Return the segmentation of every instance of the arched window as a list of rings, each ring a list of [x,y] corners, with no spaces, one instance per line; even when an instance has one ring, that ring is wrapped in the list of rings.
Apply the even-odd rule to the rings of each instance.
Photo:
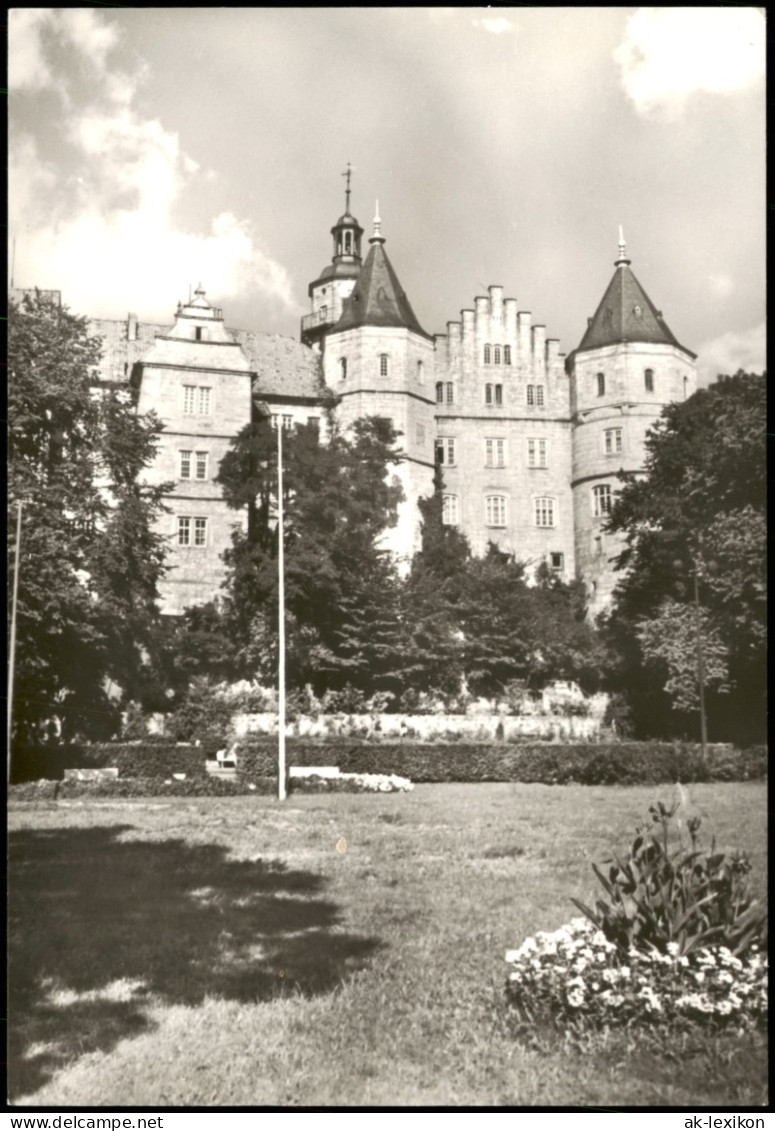
[[[544,385],[537,385],[535,390],[536,396],[536,405],[539,407],[543,407],[545,402],[544,397]]]
[[[501,364],[501,348],[499,345],[495,345],[493,351],[493,360],[494,364],[499,365]]]
[[[597,388],[597,395],[601,396],[605,395],[605,376],[603,372],[598,372],[596,376]]]
[[[654,370],[648,367],[644,372],[644,380],[645,390],[649,392],[654,392]]]
[[[507,501],[506,496],[500,495],[487,495],[485,498],[485,517],[486,525],[490,527],[506,527],[506,511]]]
[[[512,364],[511,347],[510,345],[504,345],[504,364],[509,366]]]
[[[436,404],[444,404],[444,382],[436,382]]]
[[[349,231],[345,231],[345,254],[350,254],[352,249],[352,233]]]
[[[386,377],[388,374],[388,355],[382,353],[379,357],[379,373],[380,377]]]
[[[343,382],[347,377],[347,358],[340,358],[340,378]]]
[[[454,402],[454,386],[452,382],[447,382],[446,387],[446,403],[451,406]]]
[[[418,383],[423,383],[424,379],[424,364],[422,360],[418,360],[416,374]]]
[[[488,343],[484,347],[484,364],[491,364],[491,347]]]
[[[494,402],[496,406],[501,406],[503,403],[503,388],[502,384],[494,384]]]

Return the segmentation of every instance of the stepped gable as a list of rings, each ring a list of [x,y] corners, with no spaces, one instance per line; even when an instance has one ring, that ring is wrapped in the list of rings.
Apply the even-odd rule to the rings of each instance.
[[[620,239],[620,257],[615,261],[616,271],[576,351],[589,350],[624,342],[659,343],[670,345],[680,349],[692,358],[696,356],[679,343],[635,276],[630,267],[630,260],[625,256],[623,239]]]
[[[432,338],[421,326],[401,285],[384,249],[384,239],[380,233],[380,220],[378,214],[374,220],[375,228],[374,234],[370,240],[371,247],[350,296],[344,299],[342,315],[334,327],[333,332],[365,326],[392,327],[404,327],[427,338]]]
[[[268,396],[313,398],[318,399],[327,395],[328,391],[323,381],[320,357],[307,347],[291,338],[253,331],[230,330],[235,339],[240,345],[255,376],[253,385],[254,393]]]

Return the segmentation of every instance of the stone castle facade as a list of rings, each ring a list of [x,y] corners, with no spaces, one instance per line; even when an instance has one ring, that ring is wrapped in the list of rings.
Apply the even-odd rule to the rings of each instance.
[[[91,329],[104,340],[103,380],[133,385],[140,413],[153,409],[165,424],[151,476],[158,482],[174,482],[162,528],[169,541],[169,569],[162,593],[164,610],[172,615],[217,596],[224,574],[221,555],[240,516],[225,505],[213,477],[231,441],[258,412],[285,427],[316,420],[323,429],[331,405],[344,426],[367,414],[389,417],[400,434],[402,457],[395,470],[405,489],[397,526],[386,535],[386,543],[405,563],[420,545],[418,499],[431,493],[436,461],[441,465],[444,482],[444,521],[459,526],[479,554],[492,542],[534,568],[543,561],[567,581],[578,575],[586,584],[591,614],[606,607],[614,586],[614,562],[622,546],[603,529],[623,472],[637,472],[643,467],[645,434],[667,403],[687,397],[697,389],[695,355],[678,342],[632,272],[622,238],[611,281],[577,348],[564,357],[556,340],[496,284],[438,334],[428,334],[420,324],[387,255],[378,215],[366,250],[361,226],[349,211],[349,188],[346,210],[333,227],[333,258],[309,286],[310,313],[302,319],[300,342],[271,334],[227,329],[222,311],[210,304],[201,286],[187,304],[179,304],[171,326],[142,324],[131,314],[125,322],[94,321]]]

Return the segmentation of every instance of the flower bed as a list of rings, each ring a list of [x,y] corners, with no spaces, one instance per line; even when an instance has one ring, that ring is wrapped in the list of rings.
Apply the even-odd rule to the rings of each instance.
[[[354,792],[358,793],[375,792],[405,792],[413,789],[412,781],[394,774],[343,773],[334,767],[317,768],[294,767],[290,774],[291,789],[295,792]]]
[[[766,1026],[768,959],[756,946],[741,960],[723,946],[708,946],[680,956],[677,943],[668,944],[668,953],[621,950],[588,920],[577,918],[553,933],[540,933],[525,940],[519,948],[505,954],[510,967],[506,994],[521,1021],[532,1023],[547,1022],[562,1028],[596,1029],[637,1025],[666,1026],[679,1029],[698,1024],[720,1029],[749,1030]]]

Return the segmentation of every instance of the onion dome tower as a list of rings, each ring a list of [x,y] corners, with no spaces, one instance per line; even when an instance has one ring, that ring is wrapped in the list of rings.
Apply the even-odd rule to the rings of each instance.
[[[345,211],[330,230],[333,240],[333,252],[332,261],[308,287],[308,293],[311,300],[311,312],[301,319],[301,341],[320,351],[324,346],[325,334],[340,318],[344,300],[351,292],[361,270],[361,239],[363,231],[355,217],[350,213],[351,177],[351,167],[349,163],[343,176],[347,177]]]
[[[646,434],[668,403],[683,400],[697,389],[696,355],[679,343],[631,270],[623,235],[620,227],[619,250],[613,277],[576,350],[569,354],[565,363],[570,382],[571,405],[572,485],[574,500],[575,549],[577,573],[586,584],[589,612],[594,616],[608,605],[616,583],[615,563],[625,544],[606,530],[606,521],[621,487],[620,472],[639,474],[644,466]]]

